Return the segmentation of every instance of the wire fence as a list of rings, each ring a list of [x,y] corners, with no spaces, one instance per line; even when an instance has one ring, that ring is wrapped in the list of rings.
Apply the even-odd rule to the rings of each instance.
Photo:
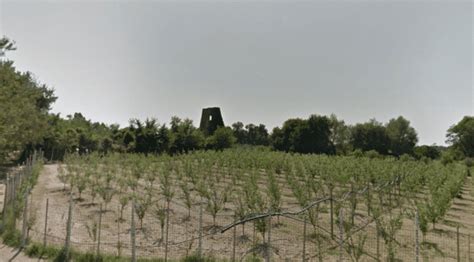
[[[131,202],[125,205],[113,202],[106,205],[76,198],[71,194],[68,203],[54,199],[34,199],[30,189],[20,190],[23,182],[31,176],[34,157],[21,169],[6,178],[4,201],[4,206],[15,205],[15,199],[22,199],[21,213],[17,220],[16,226],[21,232],[22,244],[26,245],[28,241],[91,253],[127,257],[134,261],[140,258],[162,258],[176,260],[192,254],[202,256],[231,261],[242,261],[248,258],[256,257],[269,261],[447,261],[474,261],[474,242],[467,230],[462,227],[441,225],[422,234],[416,215],[410,219],[405,217],[400,221],[403,225],[392,235],[387,235],[370,216],[363,214],[363,210],[357,210],[352,222],[349,207],[344,206],[336,212],[333,223],[329,218],[330,211],[325,209],[317,210],[320,216],[311,223],[307,220],[308,212],[314,212],[318,206],[313,206],[298,214],[269,215],[243,223],[234,223],[238,220],[230,208],[225,208],[214,217],[207,211],[205,202],[195,203],[188,208],[177,199],[168,203],[164,200],[150,204],[146,210],[138,203]],[[65,191],[57,194],[69,194]],[[19,192],[25,192],[23,197]]]
[[[133,209],[138,206],[130,204],[122,210],[120,205],[110,204],[107,208],[99,204],[82,203],[76,200],[70,200],[71,214],[67,205],[51,204],[48,199],[41,208],[31,205],[27,212],[35,219],[28,236],[33,241],[58,246],[66,245],[66,239],[70,238],[69,246],[79,251],[136,258],[160,258],[177,259],[193,254],[233,261],[241,261],[251,257],[257,257],[273,261],[389,261],[390,252],[394,253],[394,258],[404,261],[473,261],[471,237],[460,228],[453,232],[442,228],[430,231],[424,235],[416,225],[416,221],[406,219],[403,226],[393,238],[392,247],[377,229],[377,225],[367,217],[356,217],[355,225],[351,230],[347,230],[348,216],[338,218],[332,235],[329,229],[329,221],[320,221],[314,225],[304,219],[304,214],[300,216],[280,216],[251,221],[234,227],[222,233],[222,227],[233,223],[236,219],[229,211],[218,215],[215,219],[206,211],[204,205],[195,204],[189,209],[178,202],[171,202],[169,209],[154,210],[150,208],[141,219]],[[72,226],[68,232],[68,220]]]

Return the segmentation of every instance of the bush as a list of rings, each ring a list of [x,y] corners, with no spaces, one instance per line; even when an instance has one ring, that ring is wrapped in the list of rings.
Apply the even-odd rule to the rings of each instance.
[[[60,248],[52,246],[48,246],[44,247],[42,244],[36,243],[32,243],[26,248],[25,252],[27,256],[32,257],[53,258],[57,257],[61,251]]]

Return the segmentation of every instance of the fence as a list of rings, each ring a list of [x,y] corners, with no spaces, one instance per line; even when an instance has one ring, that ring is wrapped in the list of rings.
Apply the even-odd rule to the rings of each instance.
[[[474,245],[470,235],[464,232],[465,228],[439,225],[436,230],[429,230],[427,234],[422,234],[416,219],[402,219],[403,226],[392,236],[382,232],[370,217],[363,215],[364,210],[356,210],[355,222],[351,221],[350,207],[344,206],[334,215],[334,223],[331,223],[329,210],[323,209],[318,210],[319,217],[311,223],[307,219],[307,213],[315,211],[317,205],[298,215],[294,214],[270,215],[232,226],[236,220],[231,209],[225,209],[213,217],[206,209],[206,202],[194,203],[189,209],[177,198],[168,204],[164,200],[150,204],[148,210],[142,213],[143,207],[138,203],[121,206],[117,199],[106,205],[82,200],[63,190],[56,190],[57,198],[42,199],[33,197],[30,189],[21,189],[24,182],[32,175],[33,157],[19,170],[6,179],[5,205],[18,209],[16,200],[21,200],[21,211],[17,219],[16,228],[21,231],[22,244],[26,246],[27,240],[60,247],[98,254],[128,257],[133,261],[139,258],[162,258],[175,260],[193,254],[225,260],[240,261],[256,256],[267,261],[390,261],[390,257],[403,261],[474,261],[473,249]]]
[[[301,216],[275,216],[253,221],[233,227],[222,233],[221,226],[232,224],[235,220],[230,211],[218,215],[215,219],[205,211],[203,205],[196,204],[189,210],[178,202],[172,201],[168,210],[162,202],[163,209],[157,210],[150,208],[141,220],[133,209],[140,207],[129,204],[121,213],[121,207],[116,203],[109,204],[107,208],[99,204],[92,205],[71,199],[69,206],[48,200],[39,207],[30,206],[24,217],[28,214],[37,218],[28,236],[34,241],[57,246],[66,246],[85,252],[140,258],[162,258],[177,259],[193,254],[235,261],[255,256],[271,261],[377,261],[388,260],[390,250],[380,233],[377,234],[377,225],[366,218],[358,218],[356,222],[357,226],[349,232],[341,222],[348,224],[348,217],[342,212],[342,220],[338,216],[332,237],[326,213],[316,225],[311,224]],[[405,261],[473,261],[470,235],[462,233],[462,229],[458,227],[456,232],[440,229],[423,236],[412,220],[405,220],[403,228],[398,231],[395,237],[395,258]],[[261,230],[262,224],[267,230]]]

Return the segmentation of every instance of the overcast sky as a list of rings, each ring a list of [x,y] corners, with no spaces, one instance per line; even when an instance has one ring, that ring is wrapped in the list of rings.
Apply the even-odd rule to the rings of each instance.
[[[465,115],[473,115],[474,108],[473,79],[473,10],[471,1],[224,1],[36,1],[0,0],[0,33],[16,41],[18,50],[8,54],[20,70],[28,70],[34,73],[39,81],[55,88],[58,99],[52,110],[64,116],[79,111],[92,120],[126,125],[130,118],[156,117],[160,122],[168,122],[172,115],[191,118],[198,124],[202,107],[220,106],[227,125],[237,121],[266,124],[270,129],[291,117],[306,117],[312,114],[334,114],[351,124],[375,118],[383,122],[399,115],[405,116],[418,131],[421,144],[444,144],[446,130]]]

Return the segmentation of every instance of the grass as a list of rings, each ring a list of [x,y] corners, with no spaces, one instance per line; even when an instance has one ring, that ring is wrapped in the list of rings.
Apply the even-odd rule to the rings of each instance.
[[[55,246],[44,246],[38,243],[30,243],[25,250],[25,254],[29,256],[29,257],[46,259],[45,260],[57,262],[66,260],[64,250],[63,248]],[[130,261],[130,257],[120,257],[112,255],[101,254],[100,256],[96,256],[96,254],[88,252],[89,253],[84,253],[73,249],[70,253],[70,257],[72,261],[79,262],[89,262],[93,261],[100,262],[126,262]],[[227,260],[219,260],[209,257],[200,257],[196,255],[192,255],[183,258],[179,260],[167,260],[173,262],[223,262]],[[162,262],[165,260],[161,258],[141,258],[136,260],[139,262]]]
[[[63,248],[55,246],[44,246],[38,243],[30,243],[25,250],[25,254],[30,257],[37,258],[41,258],[49,261],[58,262],[66,261],[66,256]],[[97,256],[93,253],[85,253],[72,249],[70,253],[70,257],[72,261],[79,262],[89,262],[93,261],[98,262],[129,262],[131,257],[120,257],[112,255],[100,254],[102,255]],[[183,258],[179,260],[167,260],[173,262],[223,262],[227,260],[218,260],[211,257],[200,257],[196,255],[192,255]],[[136,260],[139,262],[162,262],[165,260],[161,258],[141,258]]]

